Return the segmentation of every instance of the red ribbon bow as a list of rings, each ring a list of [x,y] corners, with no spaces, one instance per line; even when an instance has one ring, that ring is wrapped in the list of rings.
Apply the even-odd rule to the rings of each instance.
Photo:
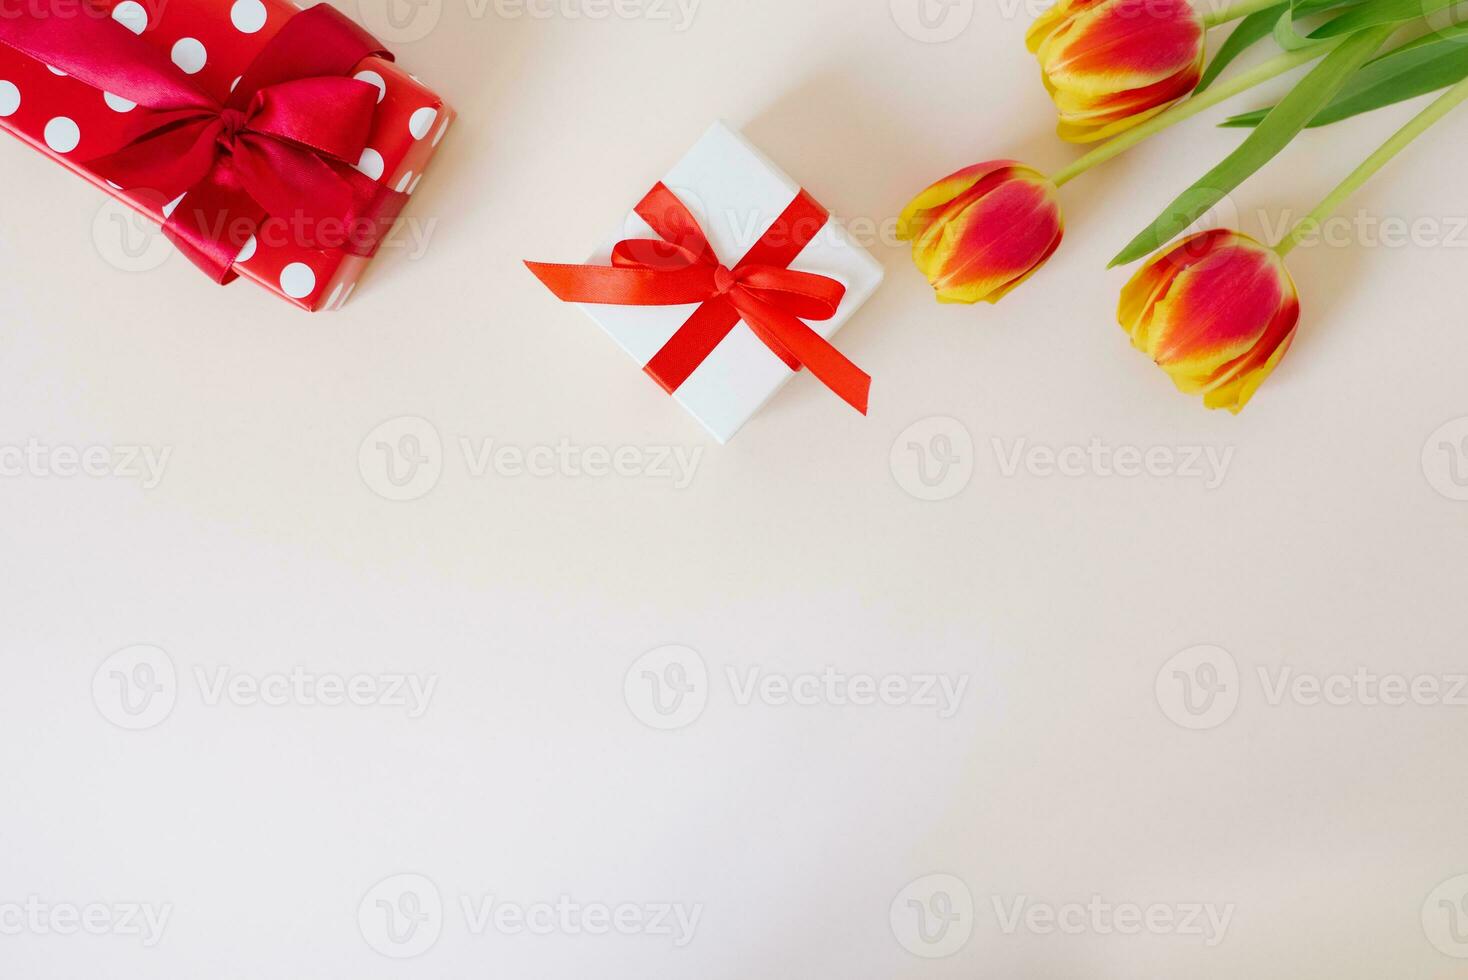
[[[367,143],[379,93],[373,85],[347,76],[370,55],[392,58],[372,36],[325,3],[293,17],[256,57],[223,105],[149,43],[112,18],[58,14],[29,3],[21,14],[0,19],[0,42],[100,90],[149,108],[125,146],[86,165],[97,174],[126,190],[150,189],[168,200],[185,195],[164,226],[165,233],[187,256],[220,283],[234,279],[233,259],[268,216],[288,223],[292,242],[306,248],[340,248],[357,255],[371,256],[407,198],[354,170]]]
[[[803,190],[763,236],[733,269],[723,265],[687,207],[661,182],[636,207],[636,212],[663,240],[624,240],[613,249],[611,266],[563,265],[527,262],[527,267],[560,299],[568,302],[636,306],[701,305],[644,369],[671,395],[686,381],[741,320],[792,370],[808,369],[842,399],[866,415],[871,378],[802,321],[833,318],[845,294],[845,287],[834,279],[788,268],[829,221],[829,213]]]

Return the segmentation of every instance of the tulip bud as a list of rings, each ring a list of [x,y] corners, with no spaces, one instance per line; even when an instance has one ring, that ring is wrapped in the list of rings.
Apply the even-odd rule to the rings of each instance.
[[[1048,178],[1031,168],[1013,161],[1003,160],[979,164],[960,171],[932,185],[909,204],[899,220],[898,238],[913,242],[913,259],[935,290],[939,301],[946,303],[996,302],[1030,276],[1052,255],[1062,240],[1063,226],[1057,188]]]
[[[1038,56],[1045,83],[1059,111],[1059,135],[1066,140],[1080,143],[1106,139],[1149,118],[1190,93],[1197,86],[1204,68],[1206,27],[1188,0],[1060,0],[1030,28],[1027,38],[1029,49]]]
[[[1183,393],[1203,395],[1206,407],[1240,412],[1286,354],[1295,335],[1300,305],[1295,285],[1278,253],[1238,231],[1215,230],[1193,235],[1150,260],[1123,290],[1118,315],[1133,344],[1165,370]]]

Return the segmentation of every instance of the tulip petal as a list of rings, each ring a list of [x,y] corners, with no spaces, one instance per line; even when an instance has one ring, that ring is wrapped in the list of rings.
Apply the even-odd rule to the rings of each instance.
[[[988,176],[1014,168],[1028,170],[1023,165],[1011,160],[997,160],[978,164],[958,171],[929,186],[910,202],[899,217],[898,238],[902,241],[910,241],[919,237],[937,220],[942,217],[956,200],[967,195]]]
[[[1235,231],[1217,230],[1192,235],[1148,262],[1123,289],[1117,317],[1136,347],[1149,355],[1185,394],[1202,394],[1206,406],[1239,412],[1280,362],[1292,343],[1299,316],[1298,292],[1277,252]]]
[[[1027,31],[1026,38],[1027,47],[1031,53],[1036,53],[1056,27],[1063,22],[1067,14],[1064,3],[1057,3],[1040,15]]]
[[[1225,408],[1235,414],[1239,413],[1273,372],[1292,345],[1298,323],[1299,303],[1292,300],[1281,309],[1255,348],[1221,373],[1221,378],[1217,386],[1205,394],[1205,406],[1212,409]]]
[[[1024,273],[985,296],[984,300],[992,305],[996,303],[1036,274],[1058,249],[1063,239],[1063,229],[1056,228],[1052,241],[1044,251]],[[939,302],[952,302],[952,300],[946,300],[940,295]]]
[[[1055,101],[1060,117],[1060,136],[1074,142],[1091,142],[1132,127],[1192,92],[1203,74],[1206,51],[1204,23],[1188,0],[1090,0],[1084,3],[1060,3],[1036,21],[1026,38],[1040,62],[1045,83]]]
[[[1165,110],[1178,100],[1187,96],[1196,86],[1203,70],[1202,60],[1184,71],[1157,84],[1093,100],[1080,99],[1072,93],[1056,92],[1054,98],[1060,116],[1059,135],[1070,142],[1093,142],[1108,138],[1141,123]]]
[[[1212,409],[1226,409],[1237,416],[1251,400],[1256,392],[1271,375],[1292,346],[1293,338],[1292,332],[1274,351],[1263,365],[1241,376],[1227,385],[1207,393],[1204,397],[1205,407]]]
[[[1128,283],[1123,289],[1118,311],[1119,322],[1132,338],[1134,346],[1143,351],[1147,350],[1153,309],[1169,287],[1181,268],[1176,262],[1170,261],[1170,256],[1165,255],[1153,262],[1146,264]]]
[[[1217,236],[1206,240],[1206,251],[1200,251],[1198,239],[1191,239],[1178,247],[1185,265],[1165,297],[1158,303],[1148,351],[1157,362],[1208,373],[1252,348],[1285,297],[1277,257],[1268,250],[1232,236]]]
[[[1045,185],[1014,178],[979,199],[941,227],[940,238],[932,245],[926,270],[941,302],[970,303],[988,299],[991,303],[1025,279],[1058,245],[1057,223],[1050,217],[1057,211],[1055,202]]]
[[[905,208],[899,223],[899,235],[912,243],[913,261],[932,286],[940,303],[995,302],[1026,280],[1054,253],[1064,235],[1056,185],[1037,171],[1015,161],[1000,160],[978,164],[955,173],[927,188]]]
[[[1149,86],[1178,74],[1199,60],[1204,33],[1203,23],[1186,0],[1116,0],[1073,15],[1067,24],[1053,32],[1038,52],[1050,81],[1055,87],[1093,97],[1102,97],[1121,91]]]
[[[1096,6],[1106,0],[1060,0],[1039,15],[1026,34],[1026,44],[1031,53],[1036,53],[1046,39],[1058,28],[1064,24],[1079,10]]]

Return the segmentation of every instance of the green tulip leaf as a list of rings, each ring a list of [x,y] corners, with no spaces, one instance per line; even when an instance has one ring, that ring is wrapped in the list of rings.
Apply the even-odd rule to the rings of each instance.
[[[1468,77],[1468,25],[1461,25],[1419,38],[1367,63],[1342,89],[1332,101],[1309,123],[1308,128],[1316,128],[1439,90]],[[1258,125],[1271,110],[1267,108],[1230,117],[1220,125],[1237,128],[1251,128]]]
[[[1271,34],[1280,18],[1289,14],[1289,3],[1282,3],[1247,16],[1234,28],[1208,65],[1195,91],[1199,93],[1213,83],[1225,68],[1251,47]]]
[[[1354,7],[1370,0],[1292,0],[1289,9],[1279,17],[1273,27],[1273,35],[1276,42],[1284,51],[1299,50],[1319,41],[1314,35],[1307,36],[1300,33],[1295,25],[1303,19],[1346,7]]]
[[[1283,0],[1279,4],[1253,13],[1242,19],[1221,46],[1208,65],[1195,90],[1195,94],[1208,88],[1238,57],[1261,41],[1273,35],[1278,45],[1285,50],[1299,50],[1319,41],[1302,35],[1294,27],[1295,22],[1302,18],[1340,8],[1358,5],[1365,0]]]
[[[1349,37],[1321,60],[1249,135],[1239,148],[1170,204],[1154,222],[1134,238],[1111,263],[1112,267],[1127,264],[1151,254],[1198,220],[1227,195],[1281,152],[1376,52],[1395,30],[1395,24],[1362,31]]]
[[[1314,30],[1309,37],[1320,39],[1337,37],[1378,26],[1398,23],[1427,16],[1457,4],[1458,0],[1367,0]]]
[[[1338,8],[1358,5],[1368,0],[1294,0],[1291,5],[1292,16],[1297,20],[1311,15],[1323,13]]]
[[[1309,38],[1298,33],[1295,26],[1297,14],[1291,10],[1283,13],[1277,20],[1272,30],[1273,37],[1277,45],[1284,51],[1293,51],[1305,48],[1316,42]]]

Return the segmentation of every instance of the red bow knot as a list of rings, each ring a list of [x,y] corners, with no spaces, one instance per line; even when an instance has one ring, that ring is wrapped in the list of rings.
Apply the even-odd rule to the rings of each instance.
[[[0,41],[87,84],[145,107],[125,146],[87,162],[90,169],[125,190],[155,192],[165,201],[185,196],[164,225],[166,235],[219,283],[235,278],[232,265],[241,248],[268,217],[284,222],[293,245],[310,248],[340,248],[357,255],[371,256],[407,198],[355,170],[370,133],[379,92],[373,85],[347,76],[370,55],[392,58],[375,39],[326,3],[291,17],[251,64],[223,104],[148,43],[111,18],[49,16],[32,3],[28,15],[0,20]]]
[[[673,394],[742,320],[792,371],[807,368],[842,399],[866,414],[871,379],[803,321],[828,321],[837,314],[846,288],[833,278],[788,268],[827,223],[830,214],[803,191],[732,270],[721,262],[691,213],[665,185],[658,183],[635,211],[662,239],[628,239],[614,246],[611,267],[526,262],[530,270],[560,299],[567,302],[639,306],[700,305],[690,318],[645,367],[646,372]]]
[[[227,151],[232,151],[236,139],[248,124],[249,118],[245,113],[235,109],[227,108],[221,111],[219,118],[221,129],[217,138],[220,146]]]
[[[717,295],[723,296],[730,292],[735,286],[740,284],[740,278],[732,271],[720,264],[715,271],[714,280],[714,285]]]

